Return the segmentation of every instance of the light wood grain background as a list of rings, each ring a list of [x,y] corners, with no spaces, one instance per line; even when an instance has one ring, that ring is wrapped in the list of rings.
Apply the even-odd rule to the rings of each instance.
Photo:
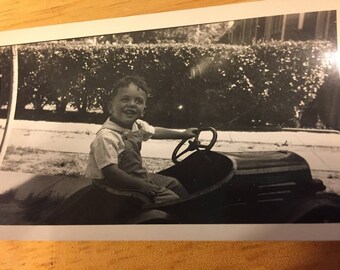
[[[116,242],[112,241],[98,242],[81,241],[77,242],[58,242],[0,241],[0,270],[5,269],[340,269],[340,242],[334,242],[176,242]],[[64,23],[143,14],[184,9],[212,6],[245,1],[235,0],[123,0],[104,0],[98,1],[82,0],[0,0],[0,31],[39,26]],[[280,4],[284,4],[283,0]]]

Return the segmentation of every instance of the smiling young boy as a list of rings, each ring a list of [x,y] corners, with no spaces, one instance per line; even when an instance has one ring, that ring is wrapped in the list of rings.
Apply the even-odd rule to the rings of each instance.
[[[150,173],[143,167],[141,155],[140,153],[142,142],[151,139],[187,139],[195,136],[195,128],[188,129],[183,132],[165,128],[151,126],[146,122],[142,120],[146,106],[148,87],[144,80],[138,77],[132,76],[127,76],[120,80],[114,85],[113,92],[109,106],[109,110],[111,115],[106,121],[98,132],[91,146],[88,165],[86,169],[86,176],[93,179],[102,187],[129,195],[139,193],[146,195],[149,199],[151,203],[159,203],[183,197],[187,195],[185,188],[174,178]]]

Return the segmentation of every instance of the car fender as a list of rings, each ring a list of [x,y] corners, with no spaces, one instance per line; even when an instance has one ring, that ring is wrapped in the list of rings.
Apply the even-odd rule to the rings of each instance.
[[[306,199],[302,199],[301,203],[295,208],[291,217],[289,223],[321,223],[336,222],[340,222],[340,198],[337,194],[325,193],[318,194],[314,197]]]

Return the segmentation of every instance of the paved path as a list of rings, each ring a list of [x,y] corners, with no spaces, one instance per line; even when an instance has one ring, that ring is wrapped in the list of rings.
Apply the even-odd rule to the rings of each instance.
[[[305,158],[313,169],[324,170],[335,170],[340,171],[340,134],[323,134],[303,132],[219,132],[218,141],[214,149],[217,151],[230,151],[228,152],[242,151],[291,150],[296,152]],[[13,129],[9,145],[29,147],[52,151],[65,152],[88,153],[90,144],[95,136],[93,133],[73,132],[50,131],[18,129]],[[143,144],[142,155],[146,157],[169,158],[178,141],[170,141],[151,140]],[[209,139],[209,134],[205,133],[202,136],[202,141]]]

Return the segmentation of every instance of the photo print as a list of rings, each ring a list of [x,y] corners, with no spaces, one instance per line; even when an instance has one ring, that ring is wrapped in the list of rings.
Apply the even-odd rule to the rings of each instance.
[[[224,6],[2,32],[0,36],[0,106],[1,136],[0,229],[8,239],[51,239],[190,240],[336,239],[340,236],[336,226],[340,219],[340,168],[339,164],[340,132],[340,85],[338,43],[338,4],[335,0],[320,4],[294,4],[283,10],[272,5],[270,1]]]

